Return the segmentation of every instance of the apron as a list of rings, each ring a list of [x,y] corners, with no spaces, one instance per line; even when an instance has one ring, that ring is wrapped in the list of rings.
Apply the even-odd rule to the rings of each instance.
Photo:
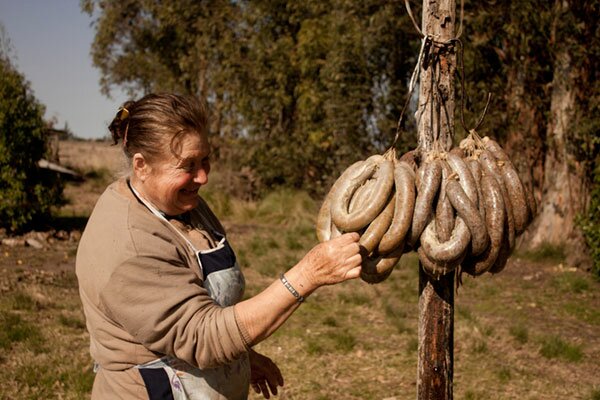
[[[165,399],[180,400],[247,399],[250,379],[250,367],[247,353],[232,363],[214,368],[202,370],[172,356],[166,356],[148,363],[136,366],[140,373],[147,389],[150,400],[160,400]],[[235,255],[224,235],[216,231],[212,230],[213,236],[219,241],[214,248],[205,250],[197,250],[187,237],[168,221],[165,216],[142,197],[130,184],[130,188],[136,196],[154,215],[168,223],[186,242],[194,252],[202,274],[205,288],[212,299],[216,301],[222,307],[232,306],[241,300],[245,289],[245,282],[244,277],[236,261]]]

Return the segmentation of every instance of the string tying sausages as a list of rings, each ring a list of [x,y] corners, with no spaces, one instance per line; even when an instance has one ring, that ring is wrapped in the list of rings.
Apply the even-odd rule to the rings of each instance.
[[[521,181],[514,166],[500,145],[489,137],[481,137],[472,129],[468,136],[448,152],[433,150],[418,158],[414,150],[397,158],[395,150],[389,150],[383,155],[374,155],[347,168],[333,185],[322,204],[317,220],[317,236],[321,242],[348,232],[359,232],[363,259],[361,278],[368,283],[379,283],[389,276],[403,254],[416,250],[426,273],[435,278],[453,271],[461,265],[461,271],[476,277],[486,272],[495,273],[502,271],[514,247],[515,237],[525,230],[536,211],[535,201]]]

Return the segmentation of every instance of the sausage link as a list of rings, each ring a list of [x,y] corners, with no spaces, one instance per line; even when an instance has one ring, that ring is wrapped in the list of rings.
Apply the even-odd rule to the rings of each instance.
[[[333,239],[338,237],[342,235],[343,233],[333,222],[332,220],[331,223],[331,232],[330,239]]]
[[[510,161],[499,161],[503,163],[500,168],[504,182],[512,207],[513,212],[515,233],[520,234],[525,230],[530,220],[529,210],[525,193],[525,190],[516,170]]]
[[[413,149],[403,154],[399,159],[400,162],[404,162],[411,168],[414,173],[418,170],[418,166],[416,160],[417,154],[415,150]]]
[[[450,239],[444,242],[440,242],[437,235],[434,221],[430,221],[424,231],[421,237],[421,245],[419,249],[423,249],[428,258],[437,263],[446,263],[455,261],[463,255],[469,244],[471,239],[471,235],[468,228],[461,217],[456,218],[456,223],[452,232]]]
[[[440,186],[442,175],[442,169],[440,160],[434,160],[421,166],[422,172],[422,178],[417,190],[418,192],[416,197],[411,229],[409,239],[409,244],[414,248],[432,215],[433,202]]]
[[[459,158],[463,158],[465,155],[464,149],[463,149],[460,147],[454,147],[448,152],[451,154],[453,154],[459,157]]]
[[[319,242],[323,242],[329,240],[331,237],[331,191],[326,196],[322,204],[319,212],[317,217],[316,226],[316,232]]]
[[[446,193],[446,181],[452,172],[449,166],[446,162],[442,161],[442,179],[437,201],[435,213],[435,226],[438,239],[440,242],[444,242],[450,239],[455,223],[454,210]]]
[[[387,231],[392,221],[394,213],[396,199],[392,194],[387,205],[381,213],[370,223],[368,227],[362,235],[359,241],[359,244],[362,248],[364,255],[369,255],[378,245],[381,239]]]
[[[333,194],[337,189],[346,179],[357,171],[364,164],[363,160],[356,162],[347,168],[342,174],[334,183],[325,198],[323,202],[317,217],[316,228],[317,237],[320,242],[326,241],[332,238],[331,235],[332,231],[331,230],[332,225],[331,216],[331,200]]]
[[[477,208],[463,190],[459,182],[451,179],[446,184],[447,195],[457,213],[467,225],[471,234],[471,254],[475,256],[479,255],[488,247],[490,239],[484,221],[479,213]]]
[[[499,161],[501,165],[500,169],[512,208],[514,221],[514,228],[517,235],[522,233],[526,228],[531,219],[531,211],[527,199],[525,190],[516,169],[507,154],[498,143],[489,137],[482,138],[486,149]]]
[[[376,184],[376,180],[372,179],[368,179],[365,183],[358,188],[356,190],[350,201],[349,208],[349,212],[351,213],[359,209],[365,205],[369,201],[371,197]]]
[[[490,273],[495,274],[500,272],[504,269],[511,254],[513,248],[510,244],[509,234],[507,233],[508,229],[508,224],[506,218],[504,228],[505,228],[505,232],[503,236],[498,256],[496,260],[492,266],[489,270]]]
[[[386,254],[403,244],[412,222],[413,213],[415,205],[416,190],[415,185],[415,174],[410,165],[400,160],[396,165],[394,174],[395,178],[395,206],[393,219],[387,231],[382,238],[378,246],[378,254]]]
[[[472,174],[470,169],[467,165],[462,158],[457,155],[452,153],[447,153],[447,161],[451,168],[458,176],[461,185],[464,191],[472,202],[477,208],[478,205],[478,198],[475,180]]]
[[[512,207],[506,187],[505,187],[503,178],[495,159],[487,150],[483,150],[480,155],[479,161],[480,160],[483,171],[496,179],[501,189],[505,207],[506,215],[506,233],[508,240],[511,249],[514,247],[515,239],[514,217]]]
[[[363,281],[373,284],[381,282],[386,279],[387,279],[402,256],[404,248],[403,246],[396,249],[387,255],[381,255],[377,257],[368,257],[363,261],[360,276]]]
[[[393,184],[393,163],[379,155],[375,155],[368,158],[365,162],[364,168],[349,176],[332,195],[331,212],[332,219],[338,228],[346,232],[357,231],[369,224],[383,209],[387,203]],[[350,200],[358,187],[371,177],[377,181],[376,185],[373,190],[370,200],[365,206],[351,213],[348,212]]]
[[[487,136],[481,139],[484,144],[485,149],[489,151],[497,160],[506,161],[510,161],[510,159],[502,147],[494,140]]]
[[[465,256],[466,252],[465,250],[456,260],[449,262],[436,262],[429,258],[422,246],[417,250],[420,263],[425,273],[434,278],[435,279],[439,279],[440,276],[450,273],[455,270],[458,265],[462,262]]]
[[[497,181],[492,177],[488,175],[484,175],[481,180],[482,191],[483,195],[482,202],[486,210],[485,218],[487,230],[490,237],[490,245],[482,254],[477,257],[470,257],[464,261],[462,265],[463,271],[471,275],[476,276],[480,275],[489,270],[495,262],[498,257],[504,236],[504,229],[506,217],[504,203],[501,190]]]
[[[483,219],[487,218],[486,217],[486,212],[483,199],[483,194],[481,186],[482,172],[481,166],[478,160],[472,159],[468,159],[466,162],[473,176],[475,183],[477,191],[479,202],[478,206],[479,212]]]

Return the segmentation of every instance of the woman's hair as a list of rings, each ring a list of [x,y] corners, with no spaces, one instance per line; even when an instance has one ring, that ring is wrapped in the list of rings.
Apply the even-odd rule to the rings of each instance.
[[[207,134],[208,126],[207,110],[205,104],[195,97],[172,94],[149,94],[136,101],[128,101],[124,103],[109,126],[115,145],[121,140],[126,157],[131,160],[134,154],[140,153],[149,160],[155,160],[165,155],[165,148],[169,148],[175,156],[180,156],[178,151],[180,141],[187,133]]]

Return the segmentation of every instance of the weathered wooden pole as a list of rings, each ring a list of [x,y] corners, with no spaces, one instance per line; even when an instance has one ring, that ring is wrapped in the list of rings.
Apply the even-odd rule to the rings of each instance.
[[[450,150],[454,134],[454,87],[453,80],[456,62],[455,49],[451,40],[455,34],[455,0],[423,0],[422,32],[434,40],[427,45],[424,61],[421,66],[418,111],[418,140],[422,153],[432,149],[436,138],[442,150]],[[417,395],[418,400],[445,400],[453,398],[453,342],[454,320],[454,272],[450,273],[436,280],[428,276],[419,265],[419,307]]]

